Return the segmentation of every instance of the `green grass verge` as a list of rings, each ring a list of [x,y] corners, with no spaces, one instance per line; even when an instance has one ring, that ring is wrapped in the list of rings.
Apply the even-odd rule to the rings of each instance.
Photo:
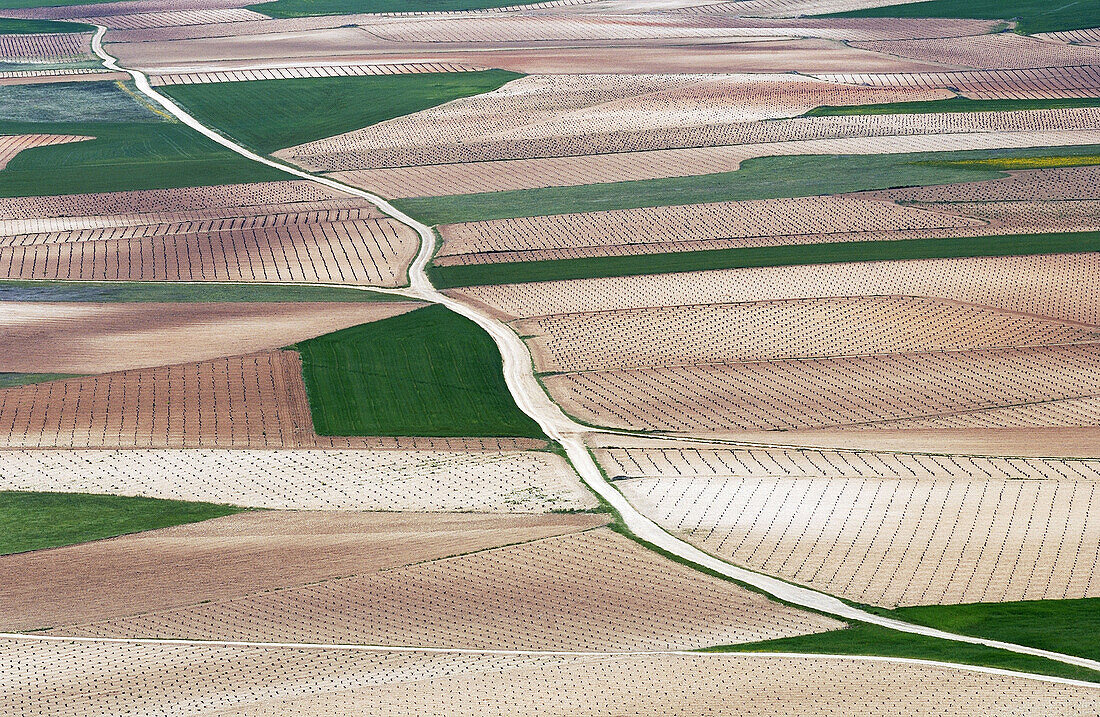
[[[873,8],[823,15],[823,17],[904,18],[954,18],[1018,20],[1018,32],[1029,34],[1091,28],[1100,26],[1100,4],[1092,0],[1071,0],[1067,2],[1049,2],[1045,0],[929,0],[924,2]]]
[[[0,500],[0,555],[61,546],[210,519],[240,512],[241,508],[216,504],[105,495],[1,491]]]
[[[965,165],[944,166],[931,163],[1021,157],[1071,157],[1100,154],[1100,145],[980,151],[911,153],[890,155],[805,155],[755,158],[745,161],[737,171],[696,176],[449,196],[394,199],[392,204],[429,225],[485,220],[670,205],[822,195],[852,191],[966,182],[1005,176],[994,168]]]
[[[289,18],[322,15],[338,15],[363,13],[414,12],[432,12],[459,11],[503,7],[539,1],[507,0],[279,0],[275,2],[254,4],[246,8],[276,18]]]
[[[28,19],[0,18],[0,35],[9,34],[65,33],[86,33],[96,31],[93,26],[81,23],[58,21]]]
[[[7,372],[0,372],[0,388],[7,388],[39,383],[75,377],[78,374],[35,373]]]
[[[811,117],[943,113],[1009,111],[1019,111],[1049,109],[1086,108],[1100,106],[1100,97],[1005,100],[978,100],[962,97],[954,97],[950,99],[843,106],[820,106],[810,110],[802,115]]]
[[[1046,659],[988,647],[905,633],[865,623],[854,623],[849,628],[830,632],[744,644],[707,648],[705,652],[783,652],[852,655],[868,655],[922,659],[991,667],[1096,682],[1100,682],[1100,672],[1090,670]]]
[[[456,99],[491,91],[522,75],[499,70],[476,72],[274,80],[170,86],[161,89],[201,121],[261,153],[270,153],[279,149],[339,134],[428,108]]]
[[[199,302],[213,303],[236,302],[360,302],[409,301],[407,297],[351,288],[310,285],[282,285],[154,282],[96,282],[0,280],[0,301],[71,302],[168,302],[184,303]]]
[[[504,382],[501,356],[491,338],[478,325],[437,304],[411,312],[304,341],[296,345],[302,356],[303,374],[316,432],[322,435],[449,436],[509,436],[545,438],[539,426],[516,406]]]
[[[1082,155],[1069,157],[1012,157],[950,161],[933,161],[926,163],[933,166],[964,168],[982,168],[1002,171],[1015,170],[1044,169],[1094,165],[1100,164],[1100,155]]]
[[[1100,660],[1100,598],[1069,600],[1051,600],[908,607],[891,610],[871,607],[865,608],[891,617],[956,633],[998,640],[1096,660]]]
[[[1031,234],[940,239],[923,239],[803,244],[672,253],[601,257],[561,260],[429,267],[428,272],[436,288],[590,278],[597,278],[738,268],[917,259],[1089,252],[1100,251],[1100,232],[1077,232],[1054,234]]]
[[[32,196],[200,186],[289,179],[289,175],[241,157],[179,123],[171,122],[119,122],[39,123],[0,121],[0,134],[44,133],[92,136],[94,140],[29,149],[16,155],[0,173],[0,197]]]

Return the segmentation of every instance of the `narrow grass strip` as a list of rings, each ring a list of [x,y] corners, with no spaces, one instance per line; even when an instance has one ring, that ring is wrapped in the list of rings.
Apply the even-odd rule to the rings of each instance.
[[[954,258],[1090,252],[1100,251],[1100,231],[1071,233],[1010,235],[958,238],[843,242],[754,247],[702,251],[540,261],[429,267],[429,275],[437,288],[640,275],[757,267],[940,258]]]

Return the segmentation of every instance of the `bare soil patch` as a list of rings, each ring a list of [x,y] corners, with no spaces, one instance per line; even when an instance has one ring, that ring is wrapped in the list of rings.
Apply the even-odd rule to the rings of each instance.
[[[606,517],[593,515],[500,516],[405,513],[303,512],[248,512],[204,522],[56,549],[0,557],[6,578],[0,590],[4,598],[0,618],[5,630],[29,630],[154,611],[321,581],[358,573],[371,574],[450,555],[582,530],[605,523]]]
[[[0,136],[0,171],[4,168],[11,159],[24,150],[37,147],[89,140],[91,137],[67,135],[50,135],[34,134],[32,135],[12,135]],[[0,34],[0,38],[5,37]]]
[[[275,349],[336,330],[401,314],[421,306],[414,302],[350,303],[199,303],[177,304],[141,303],[50,303],[8,302],[0,322],[0,371],[15,372],[90,374],[202,361]]]

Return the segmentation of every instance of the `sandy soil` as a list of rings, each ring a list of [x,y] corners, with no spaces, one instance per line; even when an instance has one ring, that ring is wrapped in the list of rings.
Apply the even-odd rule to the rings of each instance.
[[[0,34],[0,61],[13,62],[60,62],[76,59],[91,58],[90,46],[91,34],[79,33],[43,33],[39,34]]]
[[[848,296],[902,295],[935,297],[1050,318],[1093,325],[1100,324],[1100,308],[1093,298],[1100,293],[1100,256],[1091,253],[992,258],[941,259],[745,269],[476,287],[447,291],[452,295],[483,303],[507,318],[553,314],[660,306]]]
[[[63,450],[5,451],[0,455],[0,489],[17,490],[104,493],[233,504],[257,508],[309,510],[462,511],[539,513],[554,510],[583,510],[597,507],[596,498],[581,485],[573,469],[559,456],[548,452],[518,451],[518,447],[477,450],[454,449],[322,450],[171,450],[67,451]]]
[[[1100,328],[1048,320],[955,302],[914,297],[851,297],[843,298],[657,308],[557,315],[519,321],[513,325],[519,335],[528,336],[539,371],[566,371],[663,366],[930,351],[954,351],[981,348],[1059,345],[1100,341]]]
[[[605,522],[605,517],[593,515],[557,515],[516,517],[406,513],[297,512],[249,512],[197,523],[57,549],[0,557],[6,579],[0,587],[0,623],[4,630],[27,630],[135,614],[256,593],[292,585],[302,585],[357,573],[374,573],[445,556],[582,530]]]
[[[351,326],[383,319],[413,310],[421,305],[411,302],[351,303],[186,303],[182,304],[134,303],[53,303],[7,302],[0,324],[0,371],[14,372],[91,374],[199,361],[275,349]]]
[[[0,660],[8,667],[0,707],[12,713],[45,713],[70,717],[162,710],[184,717],[218,713],[235,717],[283,714],[310,716],[338,714],[479,717],[487,713],[515,717],[626,714],[702,714],[735,717],[855,717],[870,714],[903,714],[918,717],[1013,717],[1030,712],[1057,717],[1073,717],[1090,712],[1097,698],[1096,689],[940,667],[849,658],[777,657],[749,655],[519,656],[269,649],[245,647],[54,643],[31,643],[11,640],[0,642]]]
[[[998,70],[943,72],[918,74],[818,74],[818,78],[844,83],[852,83],[880,87],[953,87],[965,96],[977,99],[1039,99],[1053,97],[1094,97],[1100,85],[1100,76],[1092,66],[1078,67],[1047,67],[1013,70]]]
[[[30,134],[32,135],[8,135],[0,136],[0,171],[19,153],[29,148],[84,141],[92,138],[84,136]]]
[[[1032,68],[1093,66],[1100,62],[1100,48],[1062,44],[1044,41],[1010,32],[961,38],[858,42],[852,43],[854,47],[912,59],[963,68],[1006,70]]]
[[[86,635],[133,635],[196,638],[326,642],[523,649],[667,649],[756,640],[836,629],[843,623],[769,602],[758,594],[666,560],[613,531],[599,530],[559,536],[482,552],[370,572],[362,571],[321,583],[301,584],[267,592],[252,591],[245,596],[81,624],[55,622],[51,634]],[[576,516],[573,525],[587,519],[591,525],[603,519],[598,516]]]
[[[649,476],[616,483],[638,509],[705,550],[745,566],[860,602],[887,606],[1076,598],[1100,596],[1100,527],[1096,515],[1100,492],[1096,462],[978,459],[814,452],[653,450],[604,451],[603,460],[611,472]],[[860,477],[822,477],[847,471]],[[924,464],[917,472],[904,463]]]
[[[188,84],[200,84],[282,79],[412,74],[464,72],[478,70],[474,66],[437,62],[431,63],[411,62],[398,64],[390,63],[347,65],[325,65],[282,67],[255,69],[162,74],[151,77],[150,81],[153,86]]]
[[[990,456],[1011,456],[1100,457],[1100,427],[1058,427],[942,429],[871,430],[857,431],[821,429],[810,431],[788,431],[783,433],[780,442],[786,445],[818,447],[837,447],[861,449],[942,452]],[[777,435],[769,432],[738,432],[713,435],[732,440],[759,443],[775,442]]]

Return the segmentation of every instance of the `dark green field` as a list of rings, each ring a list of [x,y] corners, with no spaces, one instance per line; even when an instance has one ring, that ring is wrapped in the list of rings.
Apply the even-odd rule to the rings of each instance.
[[[478,72],[274,80],[170,86],[161,89],[201,121],[261,153],[269,153],[282,148],[339,134],[441,104],[459,98],[491,91],[521,75],[499,70]]]
[[[884,17],[907,18],[957,18],[1018,20],[1018,32],[1029,34],[1090,28],[1100,26],[1100,4],[1092,0],[1075,0],[1067,2],[1048,2],[1044,0],[930,0],[923,2],[890,6],[823,15],[827,17]]]
[[[288,18],[321,15],[334,15],[366,13],[430,11],[435,12],[469,10],[502,7],[526,3],[514,0],[277,0],[276,2],[251,5],[248,9],[278,18]]]
[[[406,301],[406,297],[342,287],[241,284],[150,282],[93,282],[0,280],[0,301],[71,302],[349,302]]]
[[[745,161],[738,171],[674,178],[435,197],[395,199],[392,204],[429,225],[473,221],[682,204],[821,195],[864,190],[985,180],[1006,176],[995,168],[960,164],[964,160],[1027,156],[1063,156],[1096,155],[1100,149],[1097,145],[981,151],[912,153],[891,155],[814,155],[763,157]],[[946,160],[960,163],[945,165]]]
[[[67,33],[75,33],[94,32],[95,28],[89,25],[78,23],[58,21],[7,18],[0,18],[0,35],[5,34]],[[0,0],[0,7],[6,5]]]
[[[0,173],[0,196],[31,196],[199,186],[288,179],[288,174],[248,160],[223,148],[181,124],[171,122],[28,123],[4,121],[0,123],[0,134],[37,133],[93,135],[94,140],[31,149],[20,153]]]
[[[1100,673],[1050,660],[982,646],[904,633],[864,623],[855,623],[850,628],[830,632],[744,644],[714,647],[704,651],[713,652],[783,652],[900,657],[943,661],[1043,674],[1100,683]]]
[[[947,99],[937,100],[842,106],[819,106],[807,112],[802,116],[845,116],[945,113],[1041,110],[1046,109],[1086,108],[1100,106],[1100,97],[1031,99],[1023,100],[978,100],[962,97],[954,97]]]
[[[671,253],[602,257],[561,260],[429,267],[429,274],[436,288],[572,279],[596,278],[736,268],[959,257],[1024,255],[1100,251],[1100,231],[1056,234],[1033,234],[943,239],[819,243]]]
[[[1100,642],[1095,638],[1100,632],[1100,598],[1069,600],[1052,600],[911,607],[876,611],[910,622],[930,626],[957,633],[1015,643],[1052,651],[1100,660]]]
[[[477,325],[437,304],[412,312],[301,342],[295,347],[301,352],[304,378],[316,432],[325,436],[494,436],[545,437],[536,423],[517,408],[504,382],[501,356],[491,338]]]
[[[0,388],[6,388],[46,382],[56,380],[74,377],[74,374],[31,373],[7,372],[0,372]]]
[[[105,495],[0,491],[0,555],[61,546],[199,521],[241,512],[240,508],[215,504]]]

